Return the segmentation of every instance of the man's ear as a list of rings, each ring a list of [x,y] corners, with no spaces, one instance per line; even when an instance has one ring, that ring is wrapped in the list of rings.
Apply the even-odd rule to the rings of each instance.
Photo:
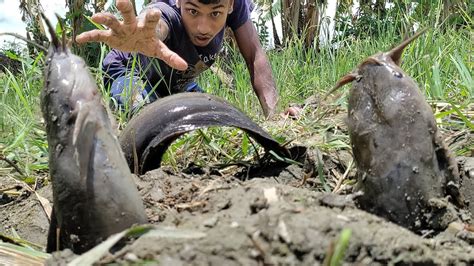
[[[230,0],[228,12],[228,14],[231,14],[233,12],[234,0]]]

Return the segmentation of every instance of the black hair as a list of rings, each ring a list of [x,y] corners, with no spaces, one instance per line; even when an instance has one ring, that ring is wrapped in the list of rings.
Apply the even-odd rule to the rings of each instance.
[[[198,0],[200,3],[205,4],[217,4],[221,2],[223,0]]]
[[[221,2],[222,1],[224,0],[198,0],[200,3],[205,4],[217,4]],[[151,0],[150,3],[162,2],[163,1],[157,0]],[[251,0],[249,3],[252,3],[253,4]]]

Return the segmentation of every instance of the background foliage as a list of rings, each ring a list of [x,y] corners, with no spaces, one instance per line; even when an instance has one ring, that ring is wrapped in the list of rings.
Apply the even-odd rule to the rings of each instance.
[[[264,42],[270,35],[274,36],[276,49],[268,51],[280,96],[279,111],[291,104],[303,104],[306,98],[327,92],[339,78],[354,68],[362,59],[379,51],[387,50],[414,32],[416,28],[428,28],[427,32],[405,51],[403,67],[417,82],[433,106],[446,106],[450,108],[435,109],[440,127],[459,132],[473,132],[472,115],[474,92],[473,70],[474,66],[473,29],[474,5],[473,1],[448,1],[444,0],[426,1],[360,1],[359,8],[355,8],[355,1],[339,1],[335,19],[335,36],[330,43],[323,44],[318,41],[326,5],[326,1],[276,1],[262,0],[255,3],[263,11],[255,22]],[[5,45],[0,49],[0,56],[10,63],[0,62],[4,69],[0,76],[0,158],[6,158],[18,164],[26,176],[47,170],[47,145],[39,104],[39,94],[43,84],[44,53],[28,45],[29,52],[25,54],[17,47]],[[207,71],[199,78],[199,83],[206,91],[223,97],[243,110],[256,120],[262,122],[259,104],[250,86],[249,75],[242,57],[232,45],[227,45],[224,53],[214,65],[232,80],[226,83],[220,72]],[[238,160],[253,155],[247,137],[237,132],[223,133],[219,130],[201,131],[190,141],[180,140],[172,149],[175,154],[183,154],[195,143],[209,147],[211,156],[223,155],[228,160]],[[64,19],[67,34],[70,39],[77,33],[96,27],[86,18],[94,13],[105,9],[105,1],[85,1],[67,1],[69,11]],[[326,150],[349,149],[347,136],[338,132],[338,125],[321,124],[304,117],[296,122],[307,135],[327,136],[329,131],[333,137],[309,144]],[[108,50],[106,46],[98,44],[79,46],[72,43],[73,51],[86,59],[107,102],[109,92],[102,85],[101,61]],[[37,0],[23,0],[18,3],[22,7],[30,39],[38,43],[44,43],[46,39],[42,24],[38,24],[38,12],[42,8]],[[280,125],[266,128],[283,142],[289,139],[289,134],[294,128]],[[337,98],[327,104],[345,109],[348,86],[336,92]],[[474,147],[472,141],[454,150],[459,154],[472,155]],[[279,36],[273,27],[268,27],[266,22],[282,25],[283,36]],[[127,122],[130,115],[118,112],[117,117],[121,125]],[[168,155],[168,162],[177,166],[178,160]],[[183,158],[210,159],[207,157],[183,156]],[[284,17],[284,21],[277,21],[277,17]],[[448,119],[454,114],[457,119]]]

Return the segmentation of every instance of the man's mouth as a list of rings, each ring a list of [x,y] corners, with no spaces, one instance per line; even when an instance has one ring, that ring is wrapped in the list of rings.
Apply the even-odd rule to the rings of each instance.
[[[195,40],[196,44],[201,46],[206,45],[208,44],[211,39],[211,36],[205,35],[195,35]]]

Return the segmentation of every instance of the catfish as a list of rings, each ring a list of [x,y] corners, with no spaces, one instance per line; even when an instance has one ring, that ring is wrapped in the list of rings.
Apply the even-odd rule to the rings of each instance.
[[[464,207],[464,200],[459,191],[459,172],[454,157],[443,141],[431,108],[414,80],[400,68],[402,51],[425,31],[421,31],[387,52],[381,52],[367,58],[354,70],[340,79],[332,91],[352,81],[348,102],[348,114],[347,121],[351,145],[357,168],[357,181],[356,190],[362,192],[356,201],[359,207],[415,231],[425,228],[439,229],[449,223],[451,218],[445,204],[448,200],[458,207]]]
[[[52,40],[48,55],[44,73],[44,87],[41,93],[41,108],[45,122],[49,153],[49,168],[53,191],[53,209],[47,243],[47,253],[68,248],[78,255],[85,252],[110,236],[136,224],[147,223],[144,207],[125,160],[117,138],[114,134],[111,122],[94,79],[89,72],[83,59],[73,54],[66,46],[64,32],[62,42],[56,36],[53,28],[44,15]]]
[[[243,112],[222,98],[209,94],[197,92],[175,94],[162,98],[148,105],[137,115],[132,118],[121,133],[119,139],[130,169],[138,175],[160,167],[162,156],[172,142],[185,133],[198,129],[213,126],[223,126],[236,127],[245,131],[268,151],[272,150],[281,156],[290,157],[289,151],[283,147],[264,130]]]

